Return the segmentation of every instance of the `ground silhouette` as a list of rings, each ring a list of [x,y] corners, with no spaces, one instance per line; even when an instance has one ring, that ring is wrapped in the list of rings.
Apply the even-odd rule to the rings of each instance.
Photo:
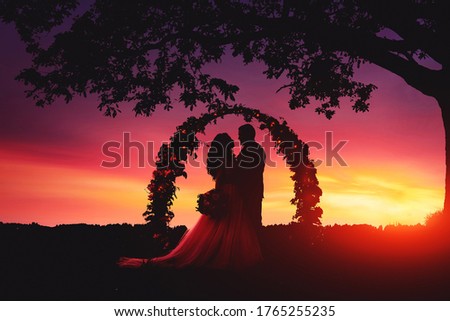
[[[264,263],[249,270],[237,272],[233,271],[198,269],[177,269],[151,267],[135,270],[117,268],[116,262],[120,256],[147,257],[164,253],[160,242],[148,229],[147,225],[64,225],[51,228],[38,225],[0,224],[0,246],[2,261],[0,268],[0,300],[450,300],[450,277],[448,273],[450,266],[450,245],[447,232],[437,227],[413,226],[389,226],[383,229],[367,225],[327,226],[316,230],[315,237],[307,236],[306,229],[297,223],[263,227],[262,244],[265,257]],[[174,245],[185,230],[184,226],[170,230],[168,241]]]

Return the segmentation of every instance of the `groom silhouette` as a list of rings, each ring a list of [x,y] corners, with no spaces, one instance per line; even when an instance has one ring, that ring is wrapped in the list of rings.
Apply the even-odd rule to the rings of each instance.
[[[262,228],[262,220],[261,211],[262,213],[263,185],[263,171],[264,171],[266,155],[261,145],[256,142],[255,139],[256,132],[253,126],[248,124],[239,127],[238,135],[241,146],[241,151],[237,158],[237,163],[239,171],[239,190],[243,198],[244,209],[251,219],[256,229]]]

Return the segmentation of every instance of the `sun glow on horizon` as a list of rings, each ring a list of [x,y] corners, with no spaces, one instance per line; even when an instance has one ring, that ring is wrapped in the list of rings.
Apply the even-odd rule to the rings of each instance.
[[[4,199],[0,221],[26,223],[36,222],[51,226],[59,224],[79,223],[102,224],[121,223],[144,224],[142,214],[147,203],[145,187],[151,177],[151,168],[141,170],[125,169],[92,169],[87,166],[80,167],[58,163],[58,159],[31,157],[26,150],[21,152],[13,151],[2,151],[0,169],[3,173],[0,193]],[[440,209],[444,193],[443,184],[436,180],[425,180],[434,174],[411,165],[406,173],[401,166],[393,163],[388,166],[379,166],[379,159],[353,166],[318,166],[319,187],[324,191],[319,204],[324,211],[322,221],[323,225],[342,224],[370,224],[376,226],[394,224],[413,224],[422,223],[427,215]],[[265,198],[263,202],[263,225],[284,224],[291,222],[296,208],[289,202],[293,196],[293,182],[290,177],[292,173],[286,166],[281,156],[274,154],[272,149],[271,159],[275,161],[276,167],[265,166]],[[186,225],[191,228],[201,214],[195,211],[197,195],[214,187],[214,183],[203,166],[188,168],[188,179],[178,178],[177,185],[180,189],[177,193],[173,208],[176,215],[171,225]]]
[[[406,176],[396,168],[379,168],[375,165],[356,170],[344,167],[340,168],[336,167],[328,168],[319,166],[318,173],[319,185],[323,191],[323,195],[319,204],[324,211],[322,221],[323,225],[344,224],[369,224],[374,226],[396,224],[412,225],[423,223],[427,215],[441,209],[444,190],[442,186],[434,186],[430,184],[425,184],[418,179],[421,175],[414,177]],[[265,169],[265,197],[263,203],[263,225],[286,224],[292,221],[292,217],[295,213],[295,206],[290,204],[293,194],[293,182],[290,177],[291,171],[278,161],[278,167]],[[174,225],[182,224],[192,226],[200,214],[194,211],[197,195],[214,186],[212,180],[199,168],[188,180],[181,179],[178,184],[180,188],[174,207],[176,215]]]
[[[9,66],[0,73],[1,100],[4,106],[0,111],[0,167],[2,183],[0,187],[0,221],[49,225],[78,223],[101,224],[120,223],[145,224],[142,214],[147,204],[146,187],[151,178],[153,168],[149,165],[138,168],[135,162],[136,150],[132,151],[132,167],[108,169],[100,167],[102,143],[121,139],[127,131],[133,141],[151,142],[157,149],[186,118],[205,111],[200,106],[192,112],[179,106],[170,112],[159,110],[150,118],[136,118],[131,111],[131,104],[123,104],[124,113],[114,119],[105,117],[96,110],[97,102],[93,97],[76,98],[68,105],[58,102],[46,109],[38,109],[23,94],[23,85],[14,80],[19,68],[30,63],[18,36],[5,29],[0,31],[10,45],[0,53],[0,58]],[[373,65],[364,65],[355,76],[360,81],[374,83],[378,88],[371,99],[370,113],[355,113],[345,103],[331,121],[315,114],[314,107],[290,111],[287,105],[289,99],[287,91],[276,92],[281,83],[266,80],[262,74],[263,66],[255,64],[244,67],[236,58],[226,57],[222,63],[214,67],[214,74],[226,76],[229,82],[242,88],[236,97],[239,102],[277,117],[284,117],[303,141],[324,143],[325,132],[333,132],[333,146],[342,139],[350,142],[341,150],[348,166],[319,166],[317,175],[323,195],[319,204],[324,211],[322,224],[368,224],[377,225],[422,223],[427,215],[442,208],[444,195],[445,153],[444,132],[440,110],[435,101],[413,89],[397,76]],[[263,202],[263,223],[267,225],[291,222],[295,209],[289,202],[293,196],[293,180],[281,157],[276,156],[277,167],[265,167],[265,198]],[[195,209],[197,195],[210,189],[215,185],[203,166],[188,169],[188,179],[177,179],[178,190],[173,209],[176,216],[171,224],[192,226],[200,215]],[[237,127],[243,123],[243,119],[231,116],[209,127],[201,140],[212,139],[217,132],[229,132],[232,137],[237,138]],[[324,149],[311,148],[312,159],[323,158]]]

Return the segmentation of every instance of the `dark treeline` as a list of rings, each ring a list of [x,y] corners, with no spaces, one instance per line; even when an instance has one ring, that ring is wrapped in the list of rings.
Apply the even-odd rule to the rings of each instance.
[[[50,299],[55,300],[228,300],[429,300],[450,300],[450,279],[448,272],[450,265],[450,244],[446,232],[430,222],[429,226],[418,225],[414,226],[391,225],[384,228],[367,225],[337,225],[309,230],[298,224],[268,226],[263,229],[262,242],[265,259],[264,263],[250,270],[242,271],[220,271],[201,269],[189,269],[179,270],[150,267],[138,270],[119,269],[115,264],[120,256],[149,257],[160,255],[176,243],[185,231],[185,227],[177,227],[170,230],[167,239],[157,238],[146,225],[119,224],[103,226],[82,224],[47,227],[36,224],[25,225],[0,223],[0,300]]]

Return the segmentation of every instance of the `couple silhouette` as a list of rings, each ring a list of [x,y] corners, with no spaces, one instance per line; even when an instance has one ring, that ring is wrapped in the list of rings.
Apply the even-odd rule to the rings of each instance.
[[[227,201],[226,212],[217,217],[202,215],[192,229],[188,230],[174,249],[165,256],[150,259],[122,258],[118,264],[123,267],[139,267],[143,265],[155,265],[176,267],[180,268],[189,266],[206,267],[224,269],[239,269],[253,266],[262,261],[262,256],[259,241],[259,233],[262,227],[261,218],[261,208],[263,196],[263,176],[266,155],[262,147],[255,140],[255,130],[251,124],[245,124],[239,128],[238,134],[241,145],[241,150],[237,157],[233,154],[234,142],[228,133],[219,133],[211,143],[207,158],[207,171],[212,177],[215,182],[215,189],[224,195]]]

